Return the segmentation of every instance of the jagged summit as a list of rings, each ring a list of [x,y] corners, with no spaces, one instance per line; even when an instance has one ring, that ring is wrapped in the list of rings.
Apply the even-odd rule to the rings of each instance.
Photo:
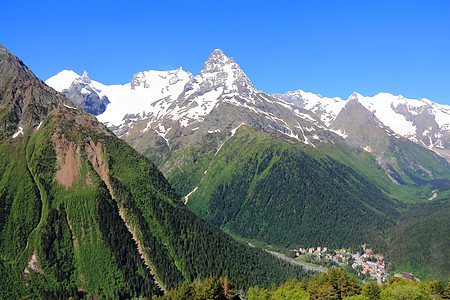
[[[360,94],[355,91],[355,92],[352,93],[349,97],[347,101],[358,101],[358,100],[361,96]]]
[[[89,84],[91,83],[91,81],[86,70],[85,69],[81,77],[80,76],[78,80],[84,83]]]
[[[206,91],[217,90],[222,87],[222,92],[227,93],[236,92],[238,91],[248,97],[253,92],[257,92],[250,80],[247,76],[233,59],[226,56],[220,49],[215,49],[206,61],[200,73],[191,80],[186,87],[187,95],[191,96],[195,94],[195,96],[204,94]]]
[[[230,58],[225,55],[222,50],[218,49],[216,49],[211,53],[206,61],[202,70],[202,72],[216,72],[222,68],[219,67],[229,64],[235,63],[233,58]]]
[[[212,55],[219,56],[223,55],[224,57],[224,54],[222,50],[218,48],[214,50],[211,54]]]

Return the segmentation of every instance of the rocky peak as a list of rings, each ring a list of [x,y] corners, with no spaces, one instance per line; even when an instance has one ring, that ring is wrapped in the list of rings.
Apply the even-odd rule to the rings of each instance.
[[[194,77],[186,86],[185,91],[190,95],[202,95],[211,91],[222,88],[224,93],[238,92],[242,95],[247,96],[257,91],[247,76],[236,63],[233,58],[228,57],[219,49],[215,49],[210,55],[199,74]]]
[[[206,73],[212,73],[217,72],[224,71],[224,67],[228,65],[232,66],[232,68],[239,68],[236,63],[235,63],[233,58],[229,58],[219,49],[215,49],[210,55],[208,59],[205,63],[203,68],[201,72]]]
[[[6,80],[11,77],[19,75],[24,75],[26,74],[34,79],[37,79],[29,69],[25,66],[23,62],[7,50],[4,46],[0,45],[0,84],[2,84],[4,80]]]
[[[221,57],[225,57],[226,59],[226,57],[221,49],[216,49],[209,55],[212,56]]]
[[[85,70],[82,75],[79,79],[79,81],[84,82],[82,83],[90,84],[91,82],[90,78],[89,77],[87,72]]]
[[[356,92],[352,93],[348,99],[348,101],[358,101],[360,95],[355,91]]]

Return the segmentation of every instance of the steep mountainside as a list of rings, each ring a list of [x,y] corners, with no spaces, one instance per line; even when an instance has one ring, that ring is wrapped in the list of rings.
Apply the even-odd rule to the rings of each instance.
[[[214,275],[227,275],[240,289],[256,284],[268,286],[274,282],[281,282],[292,276],[299,277],[307,275],[301,269],[279,261],[266,252],[240,244],[227,235],[197,217],[187,209],[160,172],[154,165],[111,132],[91,115],[77,108],[63,95],[55,91],[36,78],[24,64],[0,45],[0,114],[2,116],[0,154],[0,299],[15,299],[27,296],[34,298],[60,298],[92,296],[103,298],[128,298],[161,294],[164,288],[172,288],[183,282]]]

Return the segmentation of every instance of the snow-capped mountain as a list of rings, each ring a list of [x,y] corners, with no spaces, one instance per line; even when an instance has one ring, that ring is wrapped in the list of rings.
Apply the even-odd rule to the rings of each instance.
[[[80,75],[71,70],[64,70],[46,80],[45,83],[55,89],[56,91],[61,92],[65,89],[68,89],[73,82],[78,78],[80,78]]]
[[[92,114],[97,115],[102,113],[106,110],[106,106],[110,103],[108,98],[99,94],[100,91],[95,88],[86,71],[84,71],[83,75],[74,79],[68,88],[61,91],[64,94],[70,99],[79,107]]]
[[[437,104],[427,99],[408,99],[400,95],[396,96],[388,93],[380,93],[372,97],[365,97],[357,93],[352,94],[347,101],[339,98],[327,98],[311,93],[298,90],[293,92],[289,92],[285,94],[274,94],[273,96],[309,110],[313,112],[328,126],[337,130],[341,130],[333,123],[343,108],[350,104],[351,100],[356,100],[379,120],[383,126],[388,128],[398,135],[406,138],[418,144],[434,151],[449,159],[450,155],[450,106]],[[338,131],[344,136],[344,132]]]
[[[372,97],[365,97],[357,93],[352,94],[349,99],[329,98],[300,90],[283,94],[270,95],[255,89],[250,80],[233,59],[228,57],[217,48],[208,58],[199,74],[195,76],[181,69],[167,71],[148,71],[135,74],[130,83],[122,85],[105,85],[90,79],[85,72],[81,77],[72,71],[63,71],[47,80],[47,84],[64,93],[72,99],[96,99],[105,104],[109,101],[104,112],[99,111],[98,119],[107,125],[117,134],[139,149],[141,143],[145,142],[140,151],[149,146],[148,135],[156,135],[151,139],[160,139],[158,143],[163,144],[170,148],[176,141],[190,144],[211,132],[230,131],[244,123],[264,132],[280,134],[314,146],[318,143],[337,140],[336,133],[352,144],[381,154],[384,150],[379,143],[370,144],[376,140],[364,138],[354,130],[349,134],[351,122],[336,121],[340,113],[346,108],[345,118],[359,118],[364,115],[374,119],[365,121],[369,127],[375,124],[386,134],[395,138],[403,137],[439,153],[449,160],[450,154],[450,106],[437,104],[426,99],[410,99],[385,93],[381,93]],[[359,102],[360,106],[354,106],[353,101]]]
[[[172,71],[149,71],[135,74],[131,82],[124,85],[104,85],[91,79],[88,83],[72,71],[63,71],[45,82],[61,91],[66,91],[68,87],[81,83],[86,84],[101,97],[106,97],[110,101],[105,112],[97,116],[99,120],[106,124],[120,136],[127,134],[136,135],[137,130],[141,133],[154,132],[163,138],[169,146],[168,134],[174,128],[181,130],[185,136],[196,131],[204,133],[218,131],[228,128],[235,128],[244,123],[269,132],[278,132],[305,143],[313,145],[321,140],[317,133],[325,129],[321,121],[309,112],[285,101],[275,98],[255,89],[250,80],[233,59],[226,56],[218,48],[209,57],[200,73],[194,77],[180,68]]]
[[[147,114],[151,114],[159,109],[163,110],[176,100],[178,96],[183,90],[187,82],[192,78],[191,74],[180,68],[176,70],[164,71],[158,71],[152,70],[138,73],[134,75],[130,83],[122,85],[105,85],[96,81],[82,79],[87,75],[79,76],[75,72],[65,70],[50,78],[45,82],[49,85],[53,87],[58,91],[62,92],[68,89],[73,85],[83,84],[86,88],[85,90],[80,90],[80,95],[89,87],[89,91],[96,93],[100,97],[107,97],[110,102],[107,107],[106,111],[97,116],[100,121],[111,127],[119,128],[123,126],[132,118],[144,118]],[[166,105],[156,107],[156,100],[164,99]]]
[[[443,149],[450,149],[450,106],[437,104],[426,99],[407,99],[400,95],[396,96],[386,93],[381,93],[371,97],[363,97],[358,94],[358,99],[362,105],[375,114],[377,118],[396,133],[430,149],[438,148]]]

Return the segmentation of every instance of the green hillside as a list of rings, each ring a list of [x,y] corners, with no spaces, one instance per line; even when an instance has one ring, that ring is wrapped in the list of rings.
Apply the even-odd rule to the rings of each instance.
[[[330,247],[355,247],[362,242],[369,240],[382,243],[385,229],[394,224],[398,206],[365,177],[351,168],[307,145],[293,144],[254,130],[250,127],[241,127],[233,138],[228,140],[214,157],[206,155],[201,156],[196,164],[198,171],[189,178],[201,178],[196,191],[190,196],[187,204],[194,212],[220,227],[240,236],[264,241],[271,244],[286,246],[311,245],[326,245]],[[192,190],[195,186],[183,177],[193,166],[188,165],[171,173],[167,176],[179,189],[180,193],[186,194],[186,186]],[[197,166],[207,165],[206,175],[204,169]],[[186,162],[193,159],[187,155]]]

